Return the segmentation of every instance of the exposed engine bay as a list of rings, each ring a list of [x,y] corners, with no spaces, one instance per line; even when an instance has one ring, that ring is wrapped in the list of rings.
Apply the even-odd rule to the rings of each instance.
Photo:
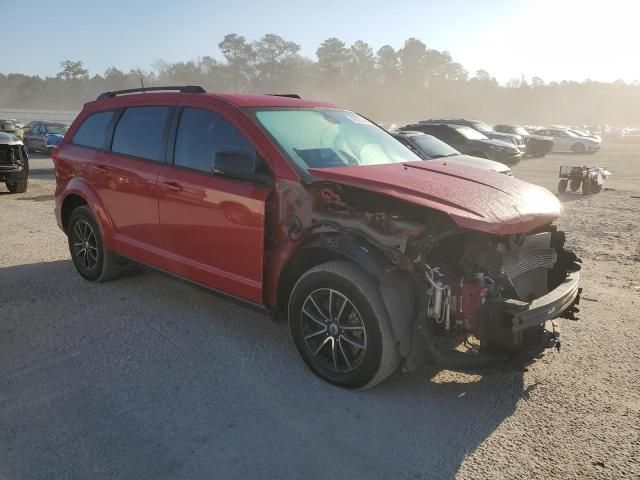
[[[523,234],[498,235],[459,228],[446,214],[360,189],[331,183],[316,185],[310,190],[314,198],[311,223],[302,222],[289,231],[296,240],[308,236],[339,233],[352,235],[383,252],[390,266],[385,271],[403,271],[415,290],[416,316],[411,326],[424,345],[415,342],[406,356],[405,368],[411,369],[425,357],[437,363],[465,368],[481,363],[482,353],[498,350],[509,353],[517,352],[542,332],[546,321],[561,316],[574,318],[581,291],[569,277],[580,269],[580,261],[573,252],[564,249],[565,235],[550,223]],[[389,313],[390,318],[396,314],[391,306]]]

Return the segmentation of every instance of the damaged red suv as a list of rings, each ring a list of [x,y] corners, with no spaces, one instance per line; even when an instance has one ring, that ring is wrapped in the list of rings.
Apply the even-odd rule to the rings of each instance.
[[[545,329],[546,320],[575,315],[579,298],[579,259],[564,247],[565,235],[553,225],[562,210],[557,199],[547,190],[498,173],[436,161],[423,161],[388,133],[358,114],[327,104],[285,95],[208,94],[200,87],[188,86],[109,92],[86,104],[54,154],[57,181],[56,208],[57,223],[65,231],[75,269],[90,282],[113,279],[127,260],[147,265],[264,308],[277,320],[287,321],[295,346],[310,369],[329,382],[351,388],[368,388],[385,379],[401,365],[406,372],[425,360],[449,368],[468,368],[506,359],[554,338]]]

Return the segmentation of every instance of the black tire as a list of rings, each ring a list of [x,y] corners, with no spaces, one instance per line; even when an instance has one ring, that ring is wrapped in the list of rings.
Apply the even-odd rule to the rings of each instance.
[[[28,187],[28,180],[22,180],[24,181],[14,182],[8,182],[10,181],[5,182],[5,184],[10,193],[14,194],[17,193],[24,193],[27,191]]]
[[[364,389],[372,387],[385,379],[396,370],[401,361],[390,326],[382,298],[373,279],[353,263],[345,261],[333,261],[316,266],[305,273],[296,283],[291,292],[288,308],[289,328],[297,350],[309,368],[324,380],[343,387]],[[334,303],[321,297],[329,291],[333,292]],[[309,308],[312,315],[303,313],[303,308]],[[332,304],[333,308],[329,310],[326,304]],[[340,302],[344,298],[350,302]]]
[[[597,183],[592,183],[590,187],[590,190],[592,194],[596,194],[601,192],[602,190],[602,185],[601,185]]]
[[[581,143],[576,143],[572,146],[571,151],[577,154],[584,154],[586,150],[585,146]]]
[[[583,181],[582,184],[582,191],[583,195],[589,195],[592,193],[591,190],[591,182],[587,181]]]
[[[572,192],[576,192],[579,190],[583,180],[573,179],[569,181],[569,188]]]
[[[72,260],[78,272],[86,279],[93,282],[101,282],[111,280],[119,275],[121,267],[118,257],[104,248],[100,229],[91,211],[87,205],[76,208],[71,214],[67,228],[68,244]]]
[[[568,180],[564,179],[561,179],[558,184],[558,192],[562,194],[563,194],[566,192],[568,183]]]

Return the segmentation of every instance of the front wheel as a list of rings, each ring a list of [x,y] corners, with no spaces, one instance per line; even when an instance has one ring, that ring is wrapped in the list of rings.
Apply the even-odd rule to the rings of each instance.
[[[5,184],[10,193],[14,194],[17,193],[24,193],[27,191],[28,187],[28,180],[22,180],[24,181],[14,182],[5,182]]]
[[[381,296],[372,278],[353,263],[345,261],[333,261],[316,266],[305,273],[295,284],[290,297],[288,309],[289,328],[298,352],[311,370],[326,381],[348,388],[370,388],[391,375],[398,366],[400,359]]]
[[[116,277],[120,272],[120,266],[116,256],[105,249],[99,227],[89,207],[82,206],[75,209],[72,213],[67,227],[68,243],[71,256],[74,265],[81,276],[90,281],[97,282],[106,281]]]

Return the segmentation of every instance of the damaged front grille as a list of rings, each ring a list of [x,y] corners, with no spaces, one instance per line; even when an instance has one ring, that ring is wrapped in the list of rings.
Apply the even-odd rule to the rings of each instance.
[[[557,253],[551,246],[551,232],[544,232],[524,237],[521,244],[511,246],[501,245],[498,250],[502,258],[502,264],[500,270],[502,276],[514,289],[521,300],[531,300],[546,294],[548,289],[548,271],[552,269],[557,260]]]
[[[14,166],[18,164],[22,164],[22,145],[0,145],[0,166]]]

